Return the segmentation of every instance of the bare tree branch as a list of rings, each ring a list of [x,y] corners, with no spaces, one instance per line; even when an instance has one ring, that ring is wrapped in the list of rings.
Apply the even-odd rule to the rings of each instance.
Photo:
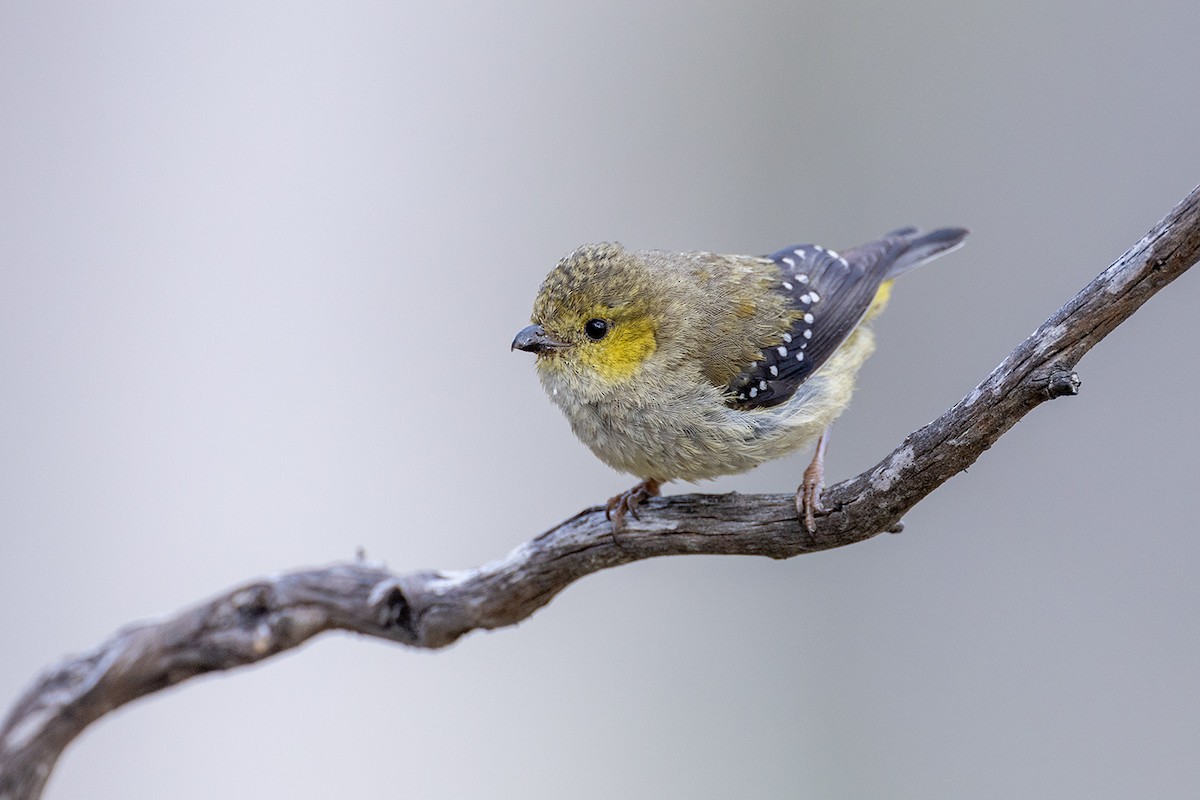
[[[469,631],[509,626],[529,616],[575,580],[592,572],[651,557],[694,553],[752,555],[785,558],[862,541],[897,526],[903,514],[942,483],[971,464],[1024,415],[1044,401],[1078,392],[1079,381],[1073,370],[1080,358],[1148,299],[1200,259],[1200,188],[1196,189],[1142,239],[1026,339],[979,385],[944,414],[912,435],[875,467],[826,491],[823,499],[830,510],[811,535],[798,522],[792,495],[684,495],[650,500],[616,541],[601,508],[591,508],[518,547],[506,557],[469,571],[392,574],[382,567],[362,562],[298,571],[257,580],[166,619],[127,628],[85,655],[68,659],[47,669],[15,704],[0,729],[0,800],[37,799],[62,750],[90,723],[123,704],[204,673],[251,664],[298,645],[325,630],[347,630],[427,649],[447,646]]]

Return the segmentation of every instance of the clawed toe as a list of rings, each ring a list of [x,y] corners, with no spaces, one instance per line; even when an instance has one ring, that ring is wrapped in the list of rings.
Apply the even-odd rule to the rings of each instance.
[[[636,519],[641,520],[637,510],[640,504],[646,500],[659,494],[660,481],[648,479],[626,491],[610,498],[606,505],[606,518],[612,522],[612,534],[615,540],[617,534],[624,530],[626,514],[631,515]]]
[[[816,531],[816,515],[826,511],[821,498],[824,482],[823,460],[829,435],[828,429],[820,436],[812,461],[805,471],[801,485],[797,491],[795,500],[798,517],[802,518],[808,534]]]
[[[821,498],[823,486],[821,481],[811,481],[806,473],[804,481],[796,494],[796,501],[797,515],[803,519],[806,530],[810,533],[814,533],[816,528],[816,514],[823,514],[826,510]]]

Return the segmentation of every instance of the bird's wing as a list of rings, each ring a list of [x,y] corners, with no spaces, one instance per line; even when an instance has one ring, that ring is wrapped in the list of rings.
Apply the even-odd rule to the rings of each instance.
[[[777,340],[760,343],[763,358],[752,363],[728,384],[733,396],[731,404],[739,408],[764,408],[782,403],[838,349],[866,314],[876,293],[899,256],[909,247],[914,231],[904,230],[841,254],[813,245],[796,245],[769,256],[778,265],[780,280],[774,290],[785,294],[794,313],[795,323]]]

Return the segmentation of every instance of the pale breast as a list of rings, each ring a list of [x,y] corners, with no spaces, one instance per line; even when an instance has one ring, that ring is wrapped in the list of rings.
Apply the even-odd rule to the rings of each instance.
[[[690,384],[658,387],[656,392],[644,398],[612,397],[596,403],[573,403],[562,393],[550,395],[564,412],[576,436],[609,466],[643,479],[692,481],[739,473],[802,447],[816,439],[848,404],[857,370],[873,348],[873,335],[865,328],[855,333],[824,367],[805,382],[789,401],[776,407],[745,410],[729,406],[727,396],[713,386]]]

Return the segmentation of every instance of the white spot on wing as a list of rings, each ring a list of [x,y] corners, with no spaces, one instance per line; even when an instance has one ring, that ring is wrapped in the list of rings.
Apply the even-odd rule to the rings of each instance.
[[[781,260],[791,268],[795,269],[795,260],[790,257],[783,257]]]
[[[803,321],[807,324],[812,324],[814,321],[814,316],[810,313],[806,313],[803,318]]]
[[[788,291],[792,291],[795,287],[790,282],[784,281],[782,284],[784,288],[788,290]]]
[[[783,346],[779,346],[777,349],[778,354],[782,357],[786,357],[788,353],[787,348]]]

